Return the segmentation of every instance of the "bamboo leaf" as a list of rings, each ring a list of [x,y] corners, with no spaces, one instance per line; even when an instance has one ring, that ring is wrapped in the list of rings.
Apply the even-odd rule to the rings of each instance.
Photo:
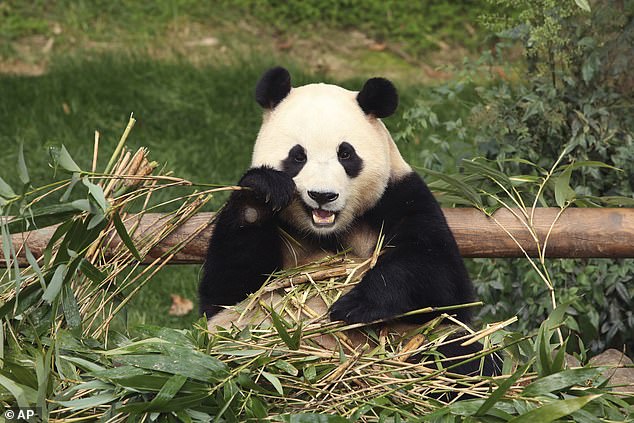
[[[533,363],[529,363],[525,365],[518,368],[512,375],[502,382],[498,388],[488,397],[480,407],[475,414],[475,416],[484,416],[503,396],[516,382],[520,377],[522,377],[532,364]]]
[[[298,369],[294,366],[286,361],[281,359],[279,359],[273,363],[273,366],[279,369],[292,376],[297,376],[299,373]]]
[[[89,397],[66,401],[57,401],[57,403],[65,407],[69,407],[74,410],[94,408],[100,405],[107,404],[115,401],[119,398],[109,393],[104,393],[95,395]]]
[[[82,322],[81,315],[79,311],[79,307],[76,300],[74,293],[71,286],[67,283],[62,290],[62,307],[64,314],[65,319],[70,329],[80,327]]]
[[[17,195],[13,190],[10,185],[8,185],[0,176],[0,196],[5,198],[7,199],[11,199],[17,197]]]
[[[24,157],[24,146],[21,141],[18,148],[18,161],[17,166],[18,176],[24,186],[30,183],[30,178]]]
[[[348,423],[351,421],[341,416],[311,413],[303,413],[301,414],[297,414],[281,416],[280,415],[281,421],[288,423]]]
[[[37,392],[31,388],[27,386],[20,384],[9,378],[2,373],[0,373],[0,383],[15,399],[19,407],[24,408],[28,407],[36,402]]]
[[[106,279],[106,275],[97,268],[94,265],[84,258],[82,258],[79,264],[79,268],[84,275],[89,279],[94,282],[98,284],[102,282]]]
[[[576,5],[583,10],[589,13],[591,12],[591,8],[589,3],[588,0],[575,0]]]
[[[555,199],[557,204],[560,208],[564,208],[567,202],[575,198],[575,193],[570,186],[570,179],[572,170],[572,166],[567,166],[565,170],[557,177],[553,179],[555,179]]]
[[[50,304],[55,300],[61,290],[63,282],[65,278],[67,270],[67,264],[60,264],[56,269],[52,277],[50,282],[47,287],[42,296],[43,300]]]
[[[272,318],[273,324],[283,342],[292,350],[297,350],[299,347],[299,343],[297,339],[291,338],[280,316],[276,313],[274,309],[268,308]]]
[[[265,371],[262,371],[261,374],[272,384],[275,389],[280,395],[284,395],[283,388],[277,376]]]
[[[149,410],[153,410],[160,409],[169,403],[174,397],[181,389],[187,380],[185,376],[176,374],[169,378],[153,400],[150,403],[148,407]]]
[[[523,390],[522,395],[527,396],[532,396],[543,395],[554,392],[577,385],[581,386],[585,386],[588,381],[598,378],[606,368],[604,367],[599,367],[595,368],[583,368],[564,370],[538,379],[529,385]]]
[[[80,168],[74,161],[63,144],[60,149],[55,151],[57,152],[54,157],[57,163],[63,168],[69,171],[74,172],[81,172]]]
[[[27,260],[31,268],[36,274],[38,277],[40,284],[43,289],[46,289],[45,279],[40,267],[30,249],[26,243],[24,243],[23,246]]]
[[[70,203],[76,210],[90,212],[88,213],[93,213],[95,209],[94,208],[91,203],[88,199],[77,199],[79,200],[75,200]]]
[[[125,365],[129,365],[145,369],[180,375],[204,382],[213,383],[217,383],[224,373],[213,371],[207,368],[193,365],[188,356],[177,357],[173,357],[155,354],[147,355],[127,355],[116,358],[116,361]]]
[[[479,195],[472,187],[465,183],[461,177],[449,175],[441,172],[437,172],[430,169],[423,169],[423,171],[443,181],[453,188],[454,188],[454,194],[460,194],[466,199],[474,206],[481,207],[482,205],[482,201]]]
[[[20,216],[10,221],[7,226],[9,232],[14,233],[23,232],[29,230],[34,227],[37,228],[42,228],[68,221],[70,217],[77,213],[77,209],[72,204],[66,203],[64,204],[57,204],[50,206],[46,206],[30,212],[28,216]]]
[[[132,240],[129,235],[118,213],[114,212],[112,215],[112,219],[116,230],[119,236],[122,240],[124,244],[132,254],[138,261],[142,261],[142,259]]]
[[[82,180],[83,184],[88,188],[90,194],[94,199],[104,213],[107,212],[109,205],[102,188],[98,185],[94,184],[89,181],[88,177],[85,176]]]
[[[469,160],[465,159],[462,161],[462,165],[465,170],[475,174],[481,175],[485,176],[494,181],[506,187],[510,187],[511,183],[508,176],[500,171],[496,169],[488,163],[475,159]]]
[[[601,393],[597,395],[591,395],[575,398],[549,402],[542,406],[529,411],[528,412],[510,420],[509,423],[533,423],[537,422],[542,423],[548,423],[569,415],[582,408],[590,402],[600,397]]]
[[[60,199],[60,203],[63,203],[68,201],[73,190],[77,183],[80,179],[79,173],[73,173],[71,177],[71,179],[68,186],[66,190]]]

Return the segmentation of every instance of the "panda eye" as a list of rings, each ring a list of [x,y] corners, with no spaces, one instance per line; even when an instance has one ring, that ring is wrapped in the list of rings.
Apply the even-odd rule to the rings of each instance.
[[[338,153],[338,158],[341,160],[347,160],[351,158],[351,155],[349,151],[345,150],[340,150]]]
[[[302,163],[306,162],[307,156],[306,158],[306,154],[302,152],[299,152],[295,154],[293,158],[296,163]]]

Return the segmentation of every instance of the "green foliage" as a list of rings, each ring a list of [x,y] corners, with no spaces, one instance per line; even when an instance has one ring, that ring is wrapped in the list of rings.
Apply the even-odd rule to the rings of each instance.
[[[405,114],[403,135],[420,129],[431,131],[436,149],[425,164],[429,168],[442,171],[444,164],[455,162],[470,148],[492,160],[493,170],[508,176],[514,187],[527,194],[536,195],[536,189],[526,191],[563,152],[566,166],[559,169],[540,197],[538,204],[565,207],[573,203],[578,206],[631,206],[634,181],[634,104],[632,75],[634,32],[631,22],[634,15],[633,3],[613,1],[597,2],[589,12],[586,2],[503,0],[493,3],[518,10],[516,15],[490,14],[485,17],[485,24],[498,31],[498,42],[493,52],[485,54],[476,62],[468,62],[458,80],[439,87]],[[592,352],[625,345],[630,354],[634,351],[634,286],[631,282],[634,274],[634,260],[545,260],[560,301],[573,300],[573,319],[571,325]],[[479,297],[485,304],[480,313],[481,318],[488,321],[503,320],[516,313],[519,317],[518,328],[523,331],[534,329],[552,308],[547,286],[526,260],[497,260],[475,260],[472,266]],[[500,207],[500,198],[509,201],[514,194],[510,189],[506,193],[496,184],[480,185],[491,170],[475,170],[471,161],[462,162],[467,187],[471,183],[490,194],[481,198],[479,206],[490,209]],[[447,203],[474,204],[474,195],[463,188],[440,198]],[[507,51],[516,51],[521,46],[525,55],[525,66],[510,67],[500,63]],[[451,116],[442,116],[438,106],[464,98]],[[475,96],[465,98],[464,93],[474,90]],[[482,81],[493,69],[495,77]],[[446,181],[449,176],[435,176]],[[580,348],[570,344],[571,351]]]

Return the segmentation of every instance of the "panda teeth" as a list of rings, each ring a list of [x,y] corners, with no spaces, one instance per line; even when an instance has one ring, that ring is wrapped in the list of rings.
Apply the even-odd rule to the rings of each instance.
[[[334,212],[318,209],[313,209],[312,214],[313,222],[317,225],[330,225],[334,223],[335,219],[335,214]]]

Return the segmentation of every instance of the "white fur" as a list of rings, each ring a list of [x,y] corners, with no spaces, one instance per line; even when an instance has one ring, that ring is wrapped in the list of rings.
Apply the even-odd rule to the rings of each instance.
[[[334,227],[316,227],[297,200],[280,215],[300,229],[323,234],[346,231],[355,218],[376,204],[382,196],[390,178],[397,179],[412,170],[402,158],[388,131],[380,120],[365,114],[356,101],[357,92],[347,90],[339,86],[324,84],[311,84],[292,89],[287,97],[271,111],[266,111],[255,145],[252,160],[252,168],[265,165],[281,170],[283,161],[292,147],[299,144],[306,150],[307,162],[294,180],[303,202],[316,209],[319,205],[307,195],[308,191],[336,192],[340,197],[322,207],[327,210],[338,212]],[[356,178],[349,178],[337,157],[337,148],[343,141],[351,144],[363,161],[363,169]]]

